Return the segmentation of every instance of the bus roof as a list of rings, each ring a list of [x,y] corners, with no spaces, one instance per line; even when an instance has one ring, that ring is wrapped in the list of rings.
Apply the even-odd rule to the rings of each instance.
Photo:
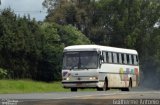
[[[138,54],[136,50],[130,49],[121,48],[113,47],[106,46],[96,45],[72,45],[74,46],[69,46],[64,48],[64,52],[69,51],[99,51],[97,50],[104,51],[109,51],[114,52],[125,53],[134,54]]]

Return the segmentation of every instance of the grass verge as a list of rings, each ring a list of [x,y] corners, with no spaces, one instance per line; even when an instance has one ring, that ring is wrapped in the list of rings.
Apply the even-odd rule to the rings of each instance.
[[[0,94],[5,94],[9,93],[7,94],[16,93],[35,93],[50,92],[68,92],[71,90],[69,89],[64,89],[62,86],[61,82],[51,82],[53,83],[40,82],[29,80],[0,80]],[[80,89],[77,91],[95,91],[95,89]]]
[[[28,80],[0,80],[0,91],[1,95],[3,93],[32,93],[47,92],[63,92],[61,91],[65,92],[70,90],[68,89],[64,89],[61,84],[61,82],[56,82],[50,83],[40,82]]]

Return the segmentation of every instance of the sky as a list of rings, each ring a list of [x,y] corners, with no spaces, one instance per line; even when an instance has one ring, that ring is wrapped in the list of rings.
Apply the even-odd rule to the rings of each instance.
[[[29,17],[34,18],[38,21],[42,21],[44,20],[46,15],[47,15],[46,9],[44,7],[43,9],[42,2],[45,0],[0,0],[1,1],[0,10],[5,9],[3,8],[8,8],[10,7],[14,12],[15,13],[18,15],[22,16],[26,15],[27,17],[29,13],[30,15],[31,16]]]

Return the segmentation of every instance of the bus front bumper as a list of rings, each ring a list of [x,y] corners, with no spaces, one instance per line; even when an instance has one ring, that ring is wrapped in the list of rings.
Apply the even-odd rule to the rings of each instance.
[[[74,87],[79,88],[96,88],[98,84],[98,81],[73,81],[65,82],[67,81],[62,81],[63,87],[66,88],[70,88]]]

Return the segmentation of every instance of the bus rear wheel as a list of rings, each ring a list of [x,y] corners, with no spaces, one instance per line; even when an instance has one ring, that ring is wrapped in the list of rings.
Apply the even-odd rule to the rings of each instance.
[[[129,91],[129,88],[121,88],[121,91]]]
[[[121,91],[130,91],[130,90],[132,87],[132,80],[130,78],[129,82],[129,86],[126,88],[122,88]]]
[[[77,88],[71,88],[71,92],[77,92]]]

